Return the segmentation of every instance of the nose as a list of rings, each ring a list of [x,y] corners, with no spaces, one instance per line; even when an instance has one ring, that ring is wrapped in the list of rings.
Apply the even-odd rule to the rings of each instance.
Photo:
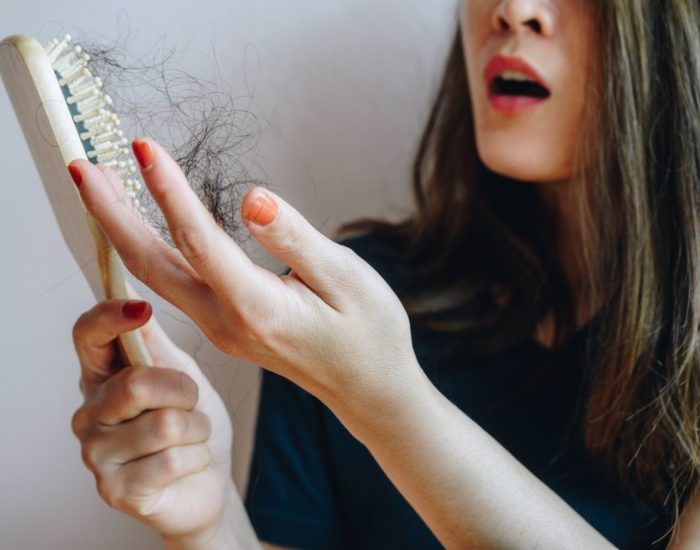
[[[549,1],[539,0],[501,0],[493,11],[491,23],[494,30],[499,31],[507,31],[511,29],[517,32],[523,32],[529,30],[544,37],[553,36],[555,24],[553,9]]]

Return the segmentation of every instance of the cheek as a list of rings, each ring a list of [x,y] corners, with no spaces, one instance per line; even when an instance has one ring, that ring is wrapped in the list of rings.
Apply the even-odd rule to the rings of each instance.
[[[470,53],[482,51],[484,43],[489,37],[492,31],[490,22],[493,8],[488,6],[489,2],[469,0],[465,0],[462,5],[462,9],[460,19],[460,25],[462,32],[463,45],[465,52],[465,57],[468,58]]]

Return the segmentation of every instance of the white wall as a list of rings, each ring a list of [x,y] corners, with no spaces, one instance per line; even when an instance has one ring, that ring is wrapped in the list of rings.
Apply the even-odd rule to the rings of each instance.
[[[119,3],[94,3],[88,11],[79,0],[1,0],[0,35],[30,34],[44,43],[54,36],[87,34],[109,43],[125,28],[130,34],[127,45],[133,53],[150,50],[159,38],[179,52],[175,66],[205,79],[214,73],[214,59],[233,96],[244,98],[235,106],[249,109],[270,123],[246,161],[255,176],[262,177],[324,233],[331,234],[340,223],[362,215],[381,215],[395,220],[410,206],[410,163],[452,35],[457,0],[296,0],[252,0],[192,2],[125,0]],[[92,294],[64,244],[6,94],[0,86],[0,156],[2,195],[0,202],[0,240],[3,292],[0,321],[0,549],[86,549],[159,548],[158,538],[145,527],[109,508],[97,496],[92,475],[81,462],[78,443],[70,429],[70,417],[83,399],[78,390],[78,365],[70,333],[76,318],[95,303]],[[136,288],[154,304],[155,314],[178,345],[193,354],[225,399],[235,421],[234,474],[239,487],[245,483],[257,396],[258,368],[217,351],[186,316],[138,283]],[[253,259],[276,270],[281,265],[261,249],[249,249]]]

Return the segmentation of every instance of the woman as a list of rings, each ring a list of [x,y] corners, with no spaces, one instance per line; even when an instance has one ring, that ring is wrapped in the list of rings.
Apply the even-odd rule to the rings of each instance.
[[[282,546],[417,546],[540,548],[656,547],[693,548],[700,546],[700,496],[694,496],[700,470],[699,247],[700,229],[700,6],[683,0],[652,3],[602,0],[463,0],[457,36],[415,166],[416,213],[399,225],[367,220],[345,227],[370,235],[335,243],[319,233],[280,197],[256,187],[243,199],[242,214],[255,238],[292,269],[280,278],[255,266],[218,227],[194,196],[175,162],[151,139],[133,143],[147,185],[163,210],[178,248],[170,249],[151,228],[134,223],[113,173],[78,160],[69,166],[85,202],[136,277],[191,316],[220,349],[265,366],[257,446],[246,503],[262,539]],[[190,357],[173,345],[150,315],[149,305],[108,299],[81,316],[73,329],[85,401],[72,420],[86,464],[95,474],[99,492],[108,503],[155,528],[170,548],[258,547],[258,540],[229,477],[231,428],[222,404]],[[141,326],[158,368],[139,369],[116,364],[113,342],[118,334]]]

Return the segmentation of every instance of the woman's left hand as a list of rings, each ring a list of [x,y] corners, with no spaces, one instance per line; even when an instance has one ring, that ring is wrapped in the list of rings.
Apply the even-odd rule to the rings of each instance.
[[[165,299],[186,313],[218,348],[280,374],[315,395],[332,408],[359,399],[366,405],[380,406],[407,381],[406,375],[420,369],[413,351],[408,316],[401,303],[384,279],[350,248],[337,243],[320,233],[296,210],[277,195],[258,186],[248,191],[242,203],[243,220],[261,245],[294,271],[281,277],[255,264],[214,220],[192,190],[178,165],[159,144],[149,138],[136,139],[134,147],[146,185],[162,210],[177,248],[171,247],[135,213],[118,176],[109,168],[78,159],[71,163],[71,171],[79,170],[81,198],[132,274]],[[258,214],[267,224],[262,226],[252,221]]]

